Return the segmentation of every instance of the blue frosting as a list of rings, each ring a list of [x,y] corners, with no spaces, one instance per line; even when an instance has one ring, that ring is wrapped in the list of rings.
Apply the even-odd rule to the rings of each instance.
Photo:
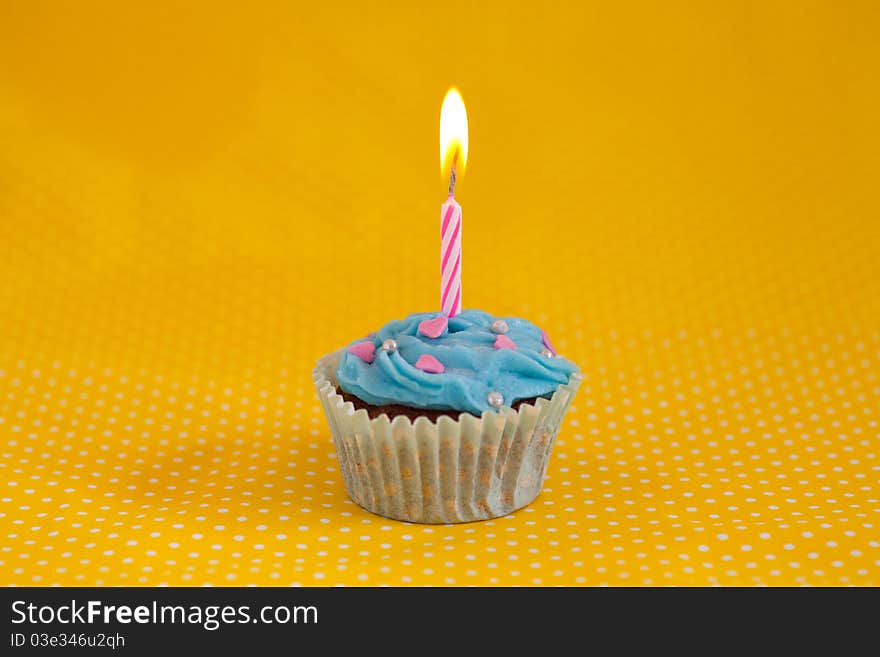
[[[496,336],[489,328],[496,317],[479,310],[466,310],[449,319],[448,328],[439,337],[432,339],[417,333],[420,322],[438,317],[439,313],[417,313],[389,323],[366,339],[376,345],[375,360],[369,364],[356,355],[344,350],[336,372],[338,383],[343,390],[372,405],[398,404],[418,408],[472,412],[478,415],[490,407],[486,396],[496,390],[503,395],[505,405],[510,405],[517,400],[550,395],[577,370],[576,364],[562,357],[549,357],[540,353],[544,347],[541,330],[529,321],[519,318],[503,318],[510,328],[506,334],[516,345],[516,349],[494,349]],[[431,354],[445,366],[445,372],[438,374],[420,371],[414,365],[422,354]],[[390,353],[379,348],[388,337],[397,340],[398,350]]]

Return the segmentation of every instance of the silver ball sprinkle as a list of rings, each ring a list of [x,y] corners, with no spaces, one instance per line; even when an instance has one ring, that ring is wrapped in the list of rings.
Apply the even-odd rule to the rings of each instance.
[[[553,352],[546,348],[542,348],[539,353],[543,356],[547,357],[548,358],[552,358],[554,357]]]
[[[491,391],[487,396],[487,403],[494,408],[498,409],[503,405],[504,401],[502,394],[496,391]]]
[[[382,350],[389,353],[397,351],[398,347],[396,340],[391,338],[384,340],[381,346]]]
[[[492,322],[491,327],[492,332],[499,334],[505,334],[509,332],[509,327],[506,321],[502,319],[497,319]]]

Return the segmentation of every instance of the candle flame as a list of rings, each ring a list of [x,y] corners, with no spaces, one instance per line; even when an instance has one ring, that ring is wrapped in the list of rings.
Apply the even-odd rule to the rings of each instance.
[[[441,174],[447,178],[454,166],[458,177],[464,173],[467,159],[468,147],[468,131],[467,114],[463,100],[458,90],[453,87],[449,89],[442,103],[440,118],[440,154]]]

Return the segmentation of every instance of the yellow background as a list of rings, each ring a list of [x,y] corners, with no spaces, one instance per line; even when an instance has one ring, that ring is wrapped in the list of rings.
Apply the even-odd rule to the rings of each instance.
[[[880,6],[875,2],[439,3],[106,3],[1,1],[0,8],[0,577],[3,584],[610,585],[880,584],[878,418],[880,414],[880,136]],[[557,441],[544,492],[530,508],[496,521],[458,526],[413,526],[372,516],[347,500],[309,373],[317,358],[393,318],[438,306],[439,207],[446,187],[438,172],[438,118],[442,96],[454,83],[470,111],[470,158],[457,195],[464,208],[464,306],[532,318],[584,369],[585,382]]]

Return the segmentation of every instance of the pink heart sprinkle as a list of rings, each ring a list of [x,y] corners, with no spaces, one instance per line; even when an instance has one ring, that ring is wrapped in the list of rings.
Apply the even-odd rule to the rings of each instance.
[[[514,341],[505,335],[498,335],[495,340],[494,344],[494,348],[498,350],[503,349],[509,349],[514,350],[516,349],[516,345]]]
[[[445,366],[433,356],[429,354],[422,354],[415,363],[416,368],[426,372],[439,374],[445,372]]]
[[[374,343],[370,341],[361,341],[350,346],[347,350],[350,353],[358,357],[368,364],[373,362],[375,358],[375,350],[376,348]]]
[[[425,320],[419,323],[418,332],[423,335],[430,338],[437,338],[447,329],[448,323],[448,318],[442,314],[431,320]]]
[[[541,329],[542,337],[542,341],[545,347],[550,350],[550,351],[554,356],[557,355],[557,351],[553,346],[545,330]]]

